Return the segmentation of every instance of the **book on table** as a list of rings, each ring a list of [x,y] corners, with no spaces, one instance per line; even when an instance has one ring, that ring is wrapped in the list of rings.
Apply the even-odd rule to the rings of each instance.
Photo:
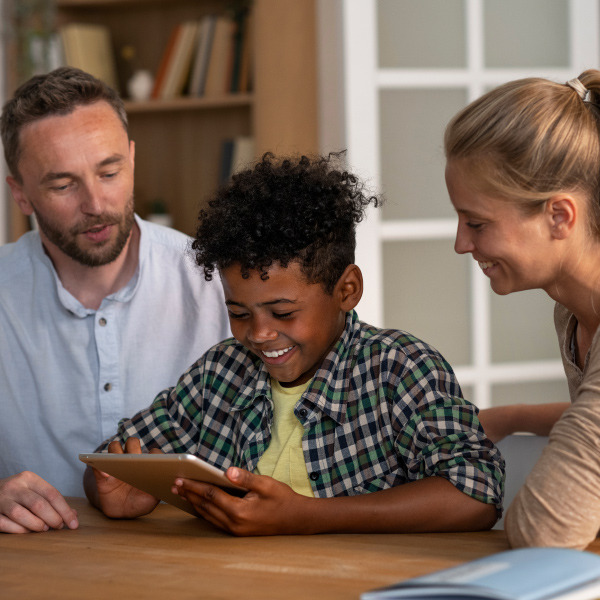
[[[397,584],[363,593],[360,600],[383,600],[387,599],[422,600],[590,600],[600,598],[600,557],[592,553],[560,548],[526,548],[506,551],[427,575],[406,580]]]

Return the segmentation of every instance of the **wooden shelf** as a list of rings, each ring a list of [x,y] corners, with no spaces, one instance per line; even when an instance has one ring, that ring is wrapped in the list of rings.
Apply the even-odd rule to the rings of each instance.
[[[253,100],[253,94],[232,94],[219,97],[201,98],[203,97],[183,97],[166,100],[130,101],[125,101],[125,107],[129,115],[130,114],[151,112],[174,111],[187,111],[221,109],[244,106],[251,107]]]
[[[202,98],[184,97],[166,101],[156,100],[141,102],[126,101],[131,138],[136,146],[135,188],[136,210],[144,217],[153,202],[160,199],[172,214],[175,228],[194,234],[198,211],[217,186],[220,170],[221,153],[224,140],[240,136],[254,136],[256,157],[270,150],[277,154],[318,152],[316,68],[316,16],[315,0],[253,0],[251,7],[253,40],[253,88],[251,93],[224,95],[220,97]],[[225,12],[231,7],[231,1],[215,0],[55,0],[58,25],[71,22],[103,24],[110,29],[115,52],[121,93],[130,74],[119,55],[123,47],[129,44],[135,48],[135,69],[147,69],[155,74],[172,28],[183,21]],[[18,224],[12,224],[12,240],[21,233]]]

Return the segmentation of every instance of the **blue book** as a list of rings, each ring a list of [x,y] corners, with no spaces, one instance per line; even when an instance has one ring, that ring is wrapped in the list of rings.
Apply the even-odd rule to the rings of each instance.
[[[414,600],[418,599],[441,600],[459,599],[472,600],[588,600],[600,598],[600,557],[592,553],[560,548],[528,548],[503,552],[424,576],[406,580],[394,585],[361,594],[361,600],[376,600],[393,599]]]

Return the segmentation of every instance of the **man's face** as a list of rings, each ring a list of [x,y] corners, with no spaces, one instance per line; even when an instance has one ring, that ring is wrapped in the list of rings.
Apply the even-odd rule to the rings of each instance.
[[[91,105],[78,107],[69,115],[45,117],[24,127],[20,135],[21,158],[18,166],[22,184],[9,176],[8,181],[15,199],[25,214],[35,214],[44,246],[53,259],[65,255],[84,265],[94,267],[111,263],[120,255],[129,238],[134,221],[133,193],[134,147],[114,110],[104,100]]]
[[[298,263],[294,262],[285,268],[274,264],[268,271],[268,279],[263,280],[258,272],[251,270],[249,278],[243,278],[238,264],[221,270],[222,283],[229,312],[231,330],[236,339],[263,361],[270,375],[284,386],[297,386],[311,379],[329,351],[341,335],[345,324],[345,310],[336,291],[331,295],[327,294],[321,284],[311,284],[307,282]]]

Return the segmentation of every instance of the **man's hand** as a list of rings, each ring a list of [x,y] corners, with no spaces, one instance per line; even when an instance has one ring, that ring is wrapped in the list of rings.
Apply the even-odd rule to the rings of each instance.
[[[79,525],[76,511],[69,506],[61,494],[52,486],[36,474],[25,471],[13,476],[0,480],[0,532],[9,533],[22,533],[46,531],[51,528],[59,529],[65,526],[75,530]]]
[[[310,504],[315,500],[296,493],[289,486],[270,477],[257,475],[235,467],[230,467],[226,472],[228,479],[237,485],[249,490],[243,498],[233,496],[216,486],[187,479],[176,479],[173,491],[188,500],[194,507],[198,514],[219,528],[238,536],[260,535],[295,534],[310,533]]]
[[[153,496],[134,487],[108,474],[88,466],[85,477],[85,487],[88,498],[93,505],[100,509],[108,516],[112,518],[133,518],[150,513],[160,501]],[[108,448],[109,453],[125,454],[142,454],[139,438],[128,438],[124,448],[116,441],[111,442]],[[158,449],[152,453],[161,453]],[[94,477],[90,477],[89,472],[92,472]]]

